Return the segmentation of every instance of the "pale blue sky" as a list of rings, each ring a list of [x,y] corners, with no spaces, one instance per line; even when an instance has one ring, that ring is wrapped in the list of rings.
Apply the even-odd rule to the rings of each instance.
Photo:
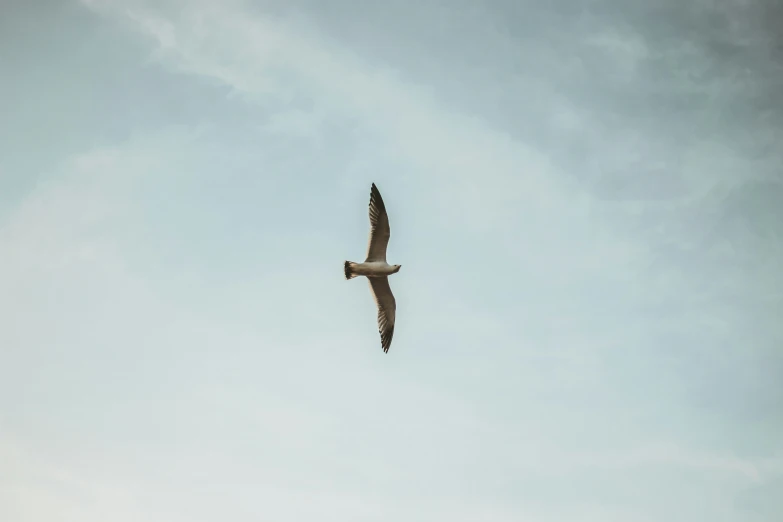
[[[783,150],[783,11],[771,1],[662,0],[528,1],[197,1],[91,0],[68,2],[11,0],[0,9],[0,520],[7,522],[419,521],[632,522],[765,522],[783,519]],[[396,334],[389,354],[381,352],[372,300],[365,280],[344,281],[341,263],[363,258],[368,230],[367,205],[372,181],[383,193],[393,226],[388,261],[404,265],[390,280],[398,302]]]

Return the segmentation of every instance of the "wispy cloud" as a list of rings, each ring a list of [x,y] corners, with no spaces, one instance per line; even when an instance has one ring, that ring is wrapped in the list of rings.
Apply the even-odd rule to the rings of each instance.
[[[698,32],[681,37],[639,21],[664,15],[636,1],[603,14],[601,1],[577,16],[568,9],[503,4],[462,11],[426,1],[416,13],[431,20],[419,28],[403,7],[384,4],[377,21],[350,37],[314,3],[299,10],[269,4],[81,0],[96,16],[89,22],[142,46],[137,59],[158,72],[149,88],[192,98],[186,125],[146,123],[112,145],[74,152],[0,218],[0,282],[0,353],[0,451],[13,486],[0,514],[21,521],[49,520],[57,511],[74,520],[117,518],[110,509],[137,520],[302,520],[601,520],[754,520],[733,501],[744,492],[772,487],[781,477],[776,346],[780,281],[773,269],[783,251],[775,237],[775,154],[753,156],[751,138],[729,147],[742,126],[719,125],[717,108],[750,81],[761,98],[772,81],[737,76],[738,62],[724,59],[716,47],[757,54],[762,45],[744,18],[706,40]],[[377,358],[373,308],[365,287],[341,280],[340,261],[361,255],[366,237],[366,190],[370,180],[379,181],[394,221],[392,253],[406,269],[393,283],[401,316],[393,356]],[[360,39],[394,21],[408,38],[383,59]],[[441,56],[416,38],[449,41]],[[779,132],[767,115],[767,139]],[[740,231],[743,215],[756,231]],[[758,520],[777,508],[763,504]],[[680,9],[666,1],[660,11]]]
[[[256,103],[269,103],[272,99],[292,104],[298,95],[312,98],[327,112],[356,117],[370,133],[382,136],[381,149],[407,164],[412,176],[426,175],[432,183],[439,183],[445,205],[439,210],[454,218],[466,214],[465,210],[479,205],[482,212],[468,211],[466,225],[502,225],[502,218],[520,207],[550,216],[553,205],[561,210],[585,203],[572,190],[563,190],[563,181],[552,170],[547,158],[524,144],[468,115],[460,115],[440,105],[434,91],[401,80],[395,70],[381,66],[368,66],[360,57],[344,48],[301,18],[267,16],[242,4],[187,4],[174,15],[167,15],[165,10],[150,11],[141,5],[109,2],[87,2],[92,6],[123,18],[155,41],[161,58],[179,70],[218,80]]]

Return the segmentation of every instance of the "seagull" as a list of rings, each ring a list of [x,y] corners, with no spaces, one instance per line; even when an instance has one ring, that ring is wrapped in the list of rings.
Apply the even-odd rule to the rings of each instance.
[[[367,277],[378,311],[377,318],[382,347],[384,354],[388,352],[394,332],[396,309],[396,302],[388,281],[388,276],[399,271],[402,265],[389,265],[386,260],[386,254],[390,233],[389,222],[384,202],[378,189],[373,182],[371,189],[369,208],[369,215],[371,227],[366,259],[362,264],[345,260],[344,269],[346,281],[361,275]]]

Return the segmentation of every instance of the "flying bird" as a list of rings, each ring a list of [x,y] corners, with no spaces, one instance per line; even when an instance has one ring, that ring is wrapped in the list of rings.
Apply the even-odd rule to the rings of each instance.
[[[391,343],[395,326],[396,302],[388,281],[388,276],[399,271],[402,265],[389,265],[386,259],[387,247],[390,236],[390,226],[385,206],[380,193],[373,182],[371,189],[369,208],[369,215],[371,228],[366,258],[363,263],[344,261],[344,272],[347,280],[360,276],[366,276],[378,309],[377,316],[378,326],[383,352],[387,353]]]

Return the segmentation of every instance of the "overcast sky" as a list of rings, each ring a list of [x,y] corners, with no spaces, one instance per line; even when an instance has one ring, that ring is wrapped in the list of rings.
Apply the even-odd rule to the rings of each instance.
[[[300,522],[304,521],[763,522],[783,520],[783,10],[772,0],[495,0],[278,0],[274,1],[9,0],[0,9],[0,517],[5,522]],[[367,208],[372,181],[381,189],[392,222],[388,261],[403,266],[390,280],[398,304],[396,335],[388,355],[381,351],[374,305],[365,279],[343,280],[343,260],[363,261],[369,227]]]

